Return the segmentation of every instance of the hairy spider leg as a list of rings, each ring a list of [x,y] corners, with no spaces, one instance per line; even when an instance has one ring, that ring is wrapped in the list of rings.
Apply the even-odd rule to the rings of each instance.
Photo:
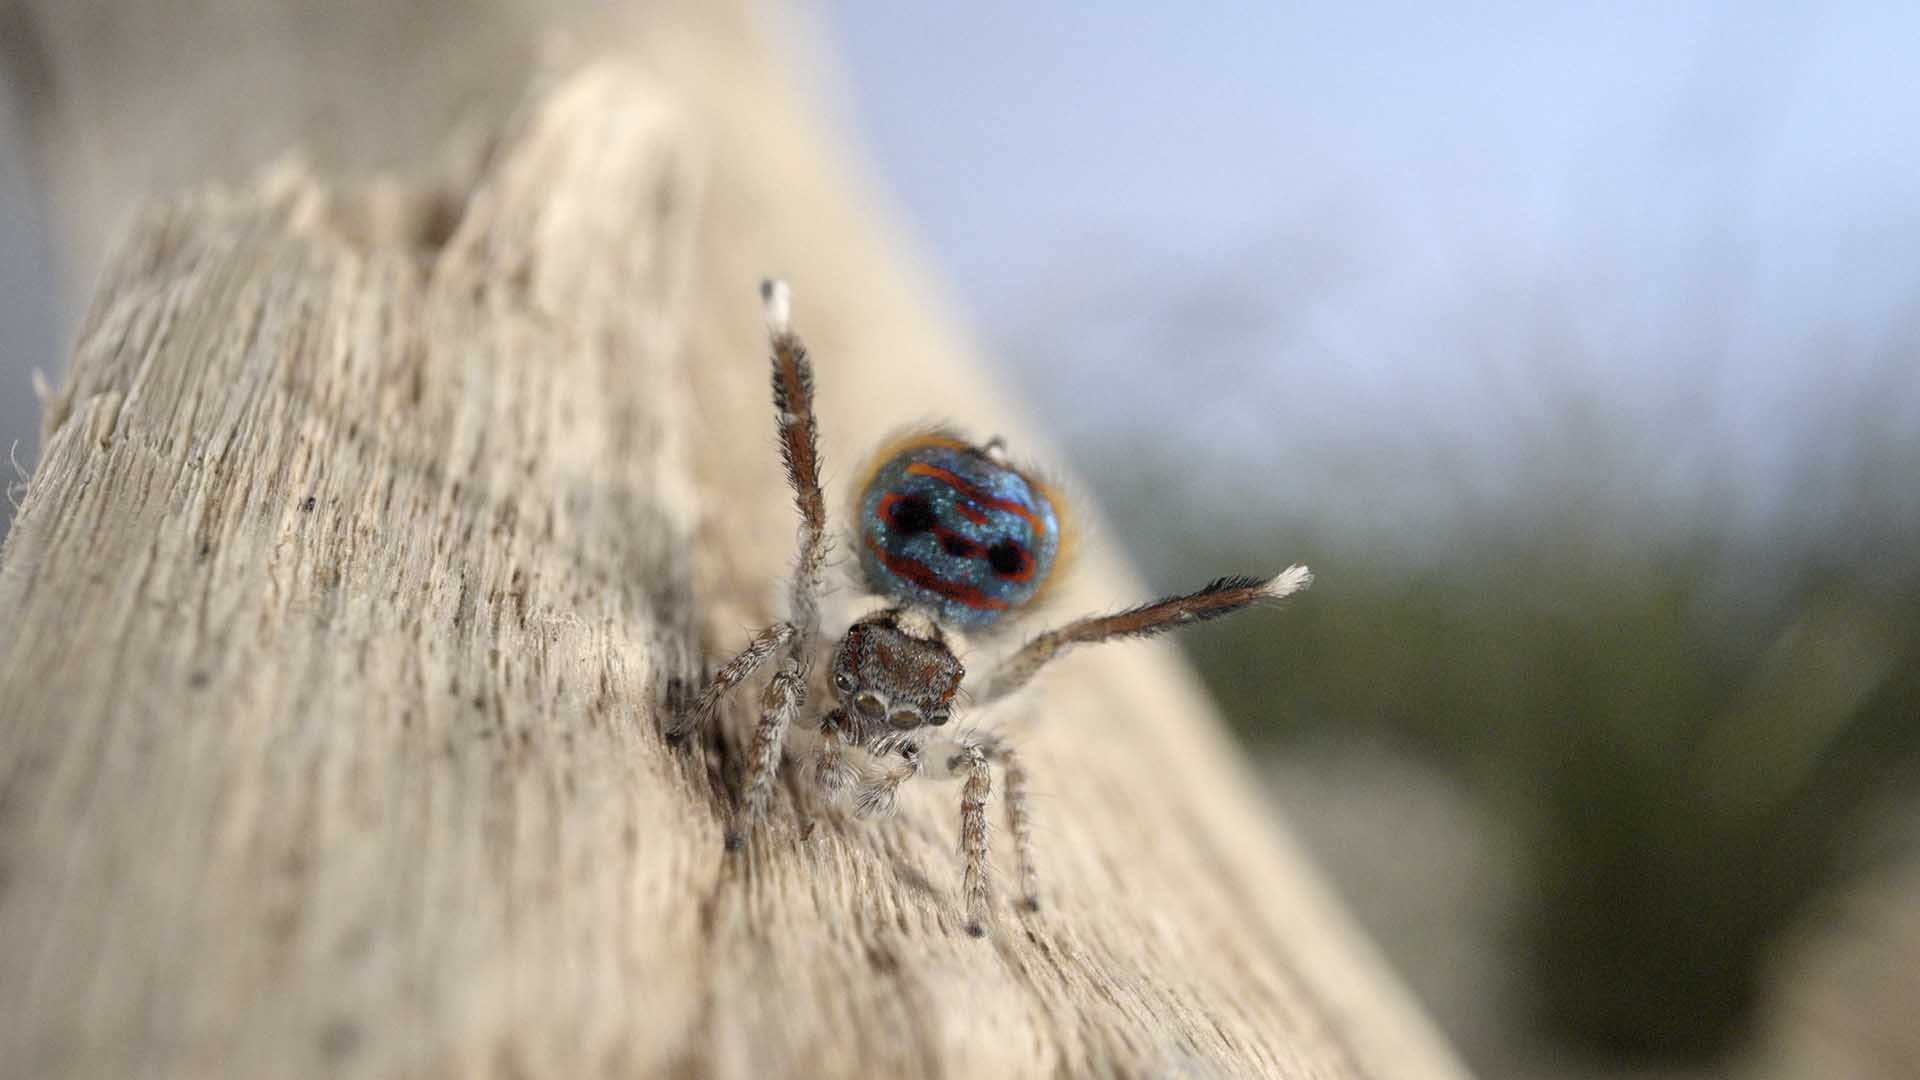
[[[785,741],[787,729],[799,713],[806,692],[799,662],[788,656],[766,686],[762,696],[762,713],[754,733],[749,755],[750,771],[747,785],[731,831],[725,841],[729,851],[740,848],[756,823],[764,816]]]
[[[989,751],[989,756],[997,759],[1002,767],[1005,784],[1004,800],[1008,825],[1014,844],[1017,878],[1021,904],[1029,911],[1037,911],[1039,907],[1038,879],[1033,847],[1032,822],[1029,801],[1029,776],[1024,761],[1009,744],[1000,743]]]
[[[821,485],[817,422],[814,409],[814,375],[805,345],[790,325],[790,294],[785,282],[769,280],[761,285],[770,337],[772,358],[772,392],[782,456],[800,520],[798,531],[798,552],[790,593],[790,618],[800,633],[791,652],[800,658],[804,672],[809,649],[819,634],[819,602],[830,541],[825,500]]]
[[[825,717],[820,726],[820,741],[812,760],[810,774],[813,781],[825,794],[828,801],[832,802],[856,780],[858,772],[848,759],[846,751],[847,741],[848,715],[845,709],[836,708]]]
[[[965,857],[963,888],[968,919],[968,933],[976,937],[984,936],[992,915],[988,854],[989,835],[986,810],[991,794],[991,773],[985,753],[976,745],[962,749],[960,763],[965,775],[960,814],[961,847]]]
[[[856,816],[868,818],[886,817],[894,811],[899,787],[921,773],[923,766],[919,739],[913,735],[883,736],[869,745],[867,752],[884,763],[895,757],[899,759],[897,763],[883,764],[880,775],[870,777],[859,787],[854,799]]]
[[[1313,576],[1306,566],[1294,565],[1269,580],[1246,577],[1221,578],[1192,593],[1161,599],[1110,615],[1086,617],[1036,636],[999,666],[975,700],[980,706],[1003,698],[1026,686],[1041,669],[1076,645],[1122,639],[1152,637],[1188,625],[1232,614],[1264,601],[1277,601],[1308,588]]]
[[[709,725],[720,703],[731,691],[748,678],[778,651],[795,637],[796,628],[791,622],[780,622],[767,627],[754,636],[746,647],[719,670],[688,712],[677,718],[668,732],[668,741],[676,744]]]
[[[790,326],[790,292],[783,282],[769,280],[761,288],[771,347],[771,389],[782,456],[800,520],[797,532],[798,552],[789,597],[789,619],[760,632],[739,655],[722,668],[700,697],[691,713],[677,721],[668,736],[677,742],[710,723],[723,698],[776,654],[783,654],[781,666],[763,694],[761,718],[755,730],[743,802],[727,840],[728,848],[738,848],[763,814],[781,755],[786,730],[805,704],[808,671],[820,634],[819,602],[830,541],[821,486],[813,371],[803,342]]]
[[[855,802],[861,816],[876,816],[891,812],[899,784],[921,775],[934,779],[962,780],[960,823],[961,850],[965,860],[962,887],[969,935],[983,936],[992,920],[992,882],[989,857],[990,837],[988,810],[992,789],[991,766],[997,765],[1003,770],[1007,824],[1013,839],[1021,907],[1036,912],[1039,906],[1029,799],[1029,774],[1014,747],[998,734],[970,730],[954,736],[926,736],[921,732],[884,736],[867,747],[877,757],[903,759],[862,785]]]

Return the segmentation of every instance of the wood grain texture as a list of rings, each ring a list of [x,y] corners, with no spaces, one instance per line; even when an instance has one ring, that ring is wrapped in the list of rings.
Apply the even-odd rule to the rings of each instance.
[[[1045,910],[1023,916],[1004,903],[988,940],[961,931],[954,785],[910,785],[896,819],[874,826],[815,812],[791,777],[776,791],[770,821],[741,854],[721,851],[753,693],[734,701],[723,739],[677,754],[662,739],[669,702],[779,613],[795,524],[775,451],[754,282],[785,273],[819,370],[823,458],[832,484],[896,422],[939,414],[1049,455],[1018,407],[997,397],[889,250],[857,188],[740,21],[668,12],[595,58],[544,70],[491,136],[431,180],[336,181],[294,162],[148,211],[107,266],[0,572],[0,1068],[7,1075],[784,1075],[1452,1077],[1460,1070],[1279,829],[1176,653],[1161,645],[1115,647],[1066,660],[1027,704],[990,718],[1016,732],[1034,775]],[[1055,610],[1063,615],[1140,598],[1140,585],[1095,535]],[[1243,625],[1284,650],[1288,621],[1314,617],[1308,603]]]

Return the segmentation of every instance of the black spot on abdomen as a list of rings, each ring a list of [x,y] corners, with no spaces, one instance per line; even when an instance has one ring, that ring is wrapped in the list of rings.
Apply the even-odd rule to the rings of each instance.
[[[1026,566],[1027,556],[1025,550],[1017,543],[1011,540],[1003,540],[989,547],[987,554],[988,561],[995,573],[1003,577],[1017,576]]]
[[[889,515],[889,524],[902,534],[916,534],[933,528],[936,523],[935,513],[929,500],[919,495],[902,496],[893,506]]]

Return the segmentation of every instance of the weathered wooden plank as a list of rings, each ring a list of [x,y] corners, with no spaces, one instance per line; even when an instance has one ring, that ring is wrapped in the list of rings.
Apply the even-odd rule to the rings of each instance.
[[[939,413],[1040,446],[1018,409],[996,398],[884,251],[848,182],[763,64],[742,64],[722,89],[689,76],[718,46],[598,64],[545,78],[458,183],[342,185],[295,165],[149,213],[111,263],[50,420],[51,434],[0,568],[0,1058],[9,1074],[470,1074],[1454,1076],[1457,1068],[1277,829],[1190,677],[1167,649],[1143,645],[1078,655],[1050,677],[1032,709],[998,718],[1020,734],[1036,775],[1047,908],[1030,916],[1006,908],[985,942],[961,932],[952,787],[909,788],[897,819],[875,826],[815,812],[783,786],[769,823],[742,854],[723,856],[720,838],[738,766],[725,741],[676,755],[661,738],[669,696],[777,613],[794,525],[774,452],[754,283],[767,271],[790,275],[820,371],[823,445],[832,481],[893,423]],[[1135,599],[1140,586],[1095,536],[1059,612]],[[1283,641],[1308,606],[1242,628]]]

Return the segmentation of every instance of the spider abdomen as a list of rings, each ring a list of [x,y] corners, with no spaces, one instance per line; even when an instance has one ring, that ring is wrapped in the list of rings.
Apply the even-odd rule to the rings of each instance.
[[[867,587],[905,606],[927,608],[943,621],[975,630],[991,626],[1025,608],[1047,585],[1060,550],[1061,526],[1051,495],[1042,484],[987,451],[945,432],[918,433],[888,445],[878,454],[857,500],[858,555]]]

